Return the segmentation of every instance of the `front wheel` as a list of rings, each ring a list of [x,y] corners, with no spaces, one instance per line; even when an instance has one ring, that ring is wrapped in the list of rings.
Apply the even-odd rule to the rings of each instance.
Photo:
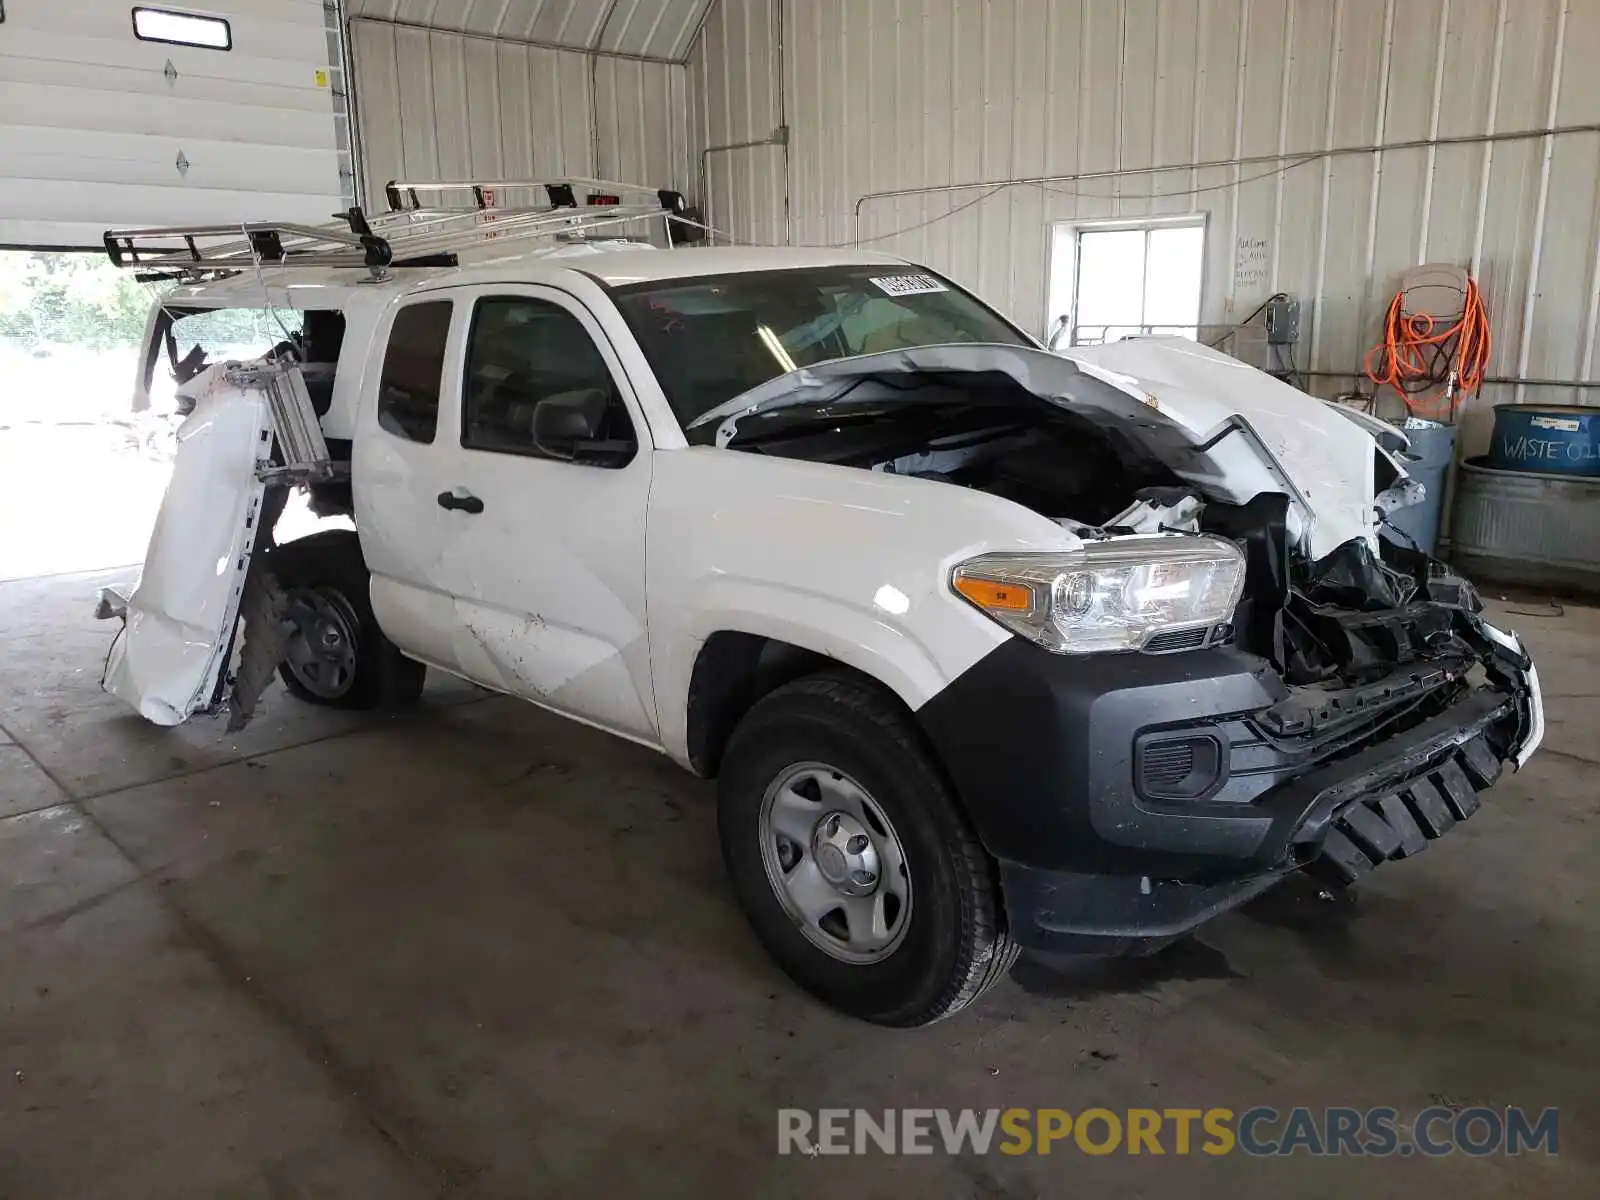
[[[742,908],[768,952],[797,983],[826,1002],[853,1016],[888,1026],[921,1026],[954,1014],[1000,980],[1017,956],[1017,948],[1006,932],[994,869],[902,708],[875,685],[852,675],[824,673],[791,683],[760,700],[736,730],[725,754],[719,784],[719,823],[724,859]]]
[[[378,626],[369,598],[370,580],[355,533],[336,529],[283,544],[267,553],[264,569],[275,578],[289,628],[279,675],[289,691],[302,700],[319,705],[349,709],[395,708],[414,701],[421,693],[426,671],[424,665],[404,657]]]

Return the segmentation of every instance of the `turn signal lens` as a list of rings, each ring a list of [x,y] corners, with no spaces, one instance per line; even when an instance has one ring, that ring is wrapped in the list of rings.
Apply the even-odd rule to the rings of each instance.
[[[1033,594],[1031,588],[1023,584],[1002,582],[965,576],[958,574],[954,580],[955,590],[980,608],[1027,613],[1033,606]]]
[[[952,576],[951,587],[998,622],[1056,653],[1075,653],[1140,649],[1155,634],[1221,625],[1232,619],[1243,589],[1244,557],[1233,542],[1210,536],[1158,535],[1110,538],[1064,552],[984,554],[959,565]]]

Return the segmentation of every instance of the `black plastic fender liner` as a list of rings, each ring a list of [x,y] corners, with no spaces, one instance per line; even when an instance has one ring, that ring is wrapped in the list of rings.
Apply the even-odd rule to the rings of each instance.
[[[1287,532],[1288,496],[1281,493],[1263,492],[1242,506],[1208,500],[1201,517],[1201,530],[1225,536],[1240,543],[1246,556],[1246,585],[1233,621],[1239,646],[1282,665],[1286,660],[1283,650],[1283,611],[1289,600],[1290,568]]]

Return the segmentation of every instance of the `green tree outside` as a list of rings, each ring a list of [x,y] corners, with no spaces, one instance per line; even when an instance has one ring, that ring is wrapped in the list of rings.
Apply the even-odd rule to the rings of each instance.
[[[99,348],[138,344],[143,338],[153,291],[92,253],[0,252],[0,337],[30,348],[63,343]]]
[[[151,305],[171,284],[145,284],[94,253],[0,251],[0,340],[30,351],[66,345],[95,349],[141,346]],[[178,318],[173,333],[183,353],[198,340],[212,350],[256,347],[255,354],[283,339],[285,328],[299,328],[298,314],[247,308],[229,308]]]

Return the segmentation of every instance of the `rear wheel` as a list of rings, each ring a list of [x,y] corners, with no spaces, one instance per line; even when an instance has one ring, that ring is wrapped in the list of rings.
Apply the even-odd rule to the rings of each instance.
[[[761,700],[733,733],[719,779],[719,822],[724,858],[742,908],[768,952],[799,985],[846,1013],[887,1026],[920,1026],[964,1008],[1002,977],[1015,960],[1018,950],[1006,932],[995,871],[900,704],[868,681],[851,675],[825,673],[787,684]]]
[[[276,579],[290,626],[279,674],[288,690],[301,699],[314,704],[347,709],[391,708],[410,703],[420,695],[427,671],[423,665],[403,656],[377,625],[369,599],[370,580],[355,533],[341,530],[316,534],[277,547],[266,556],[265,569]]]

